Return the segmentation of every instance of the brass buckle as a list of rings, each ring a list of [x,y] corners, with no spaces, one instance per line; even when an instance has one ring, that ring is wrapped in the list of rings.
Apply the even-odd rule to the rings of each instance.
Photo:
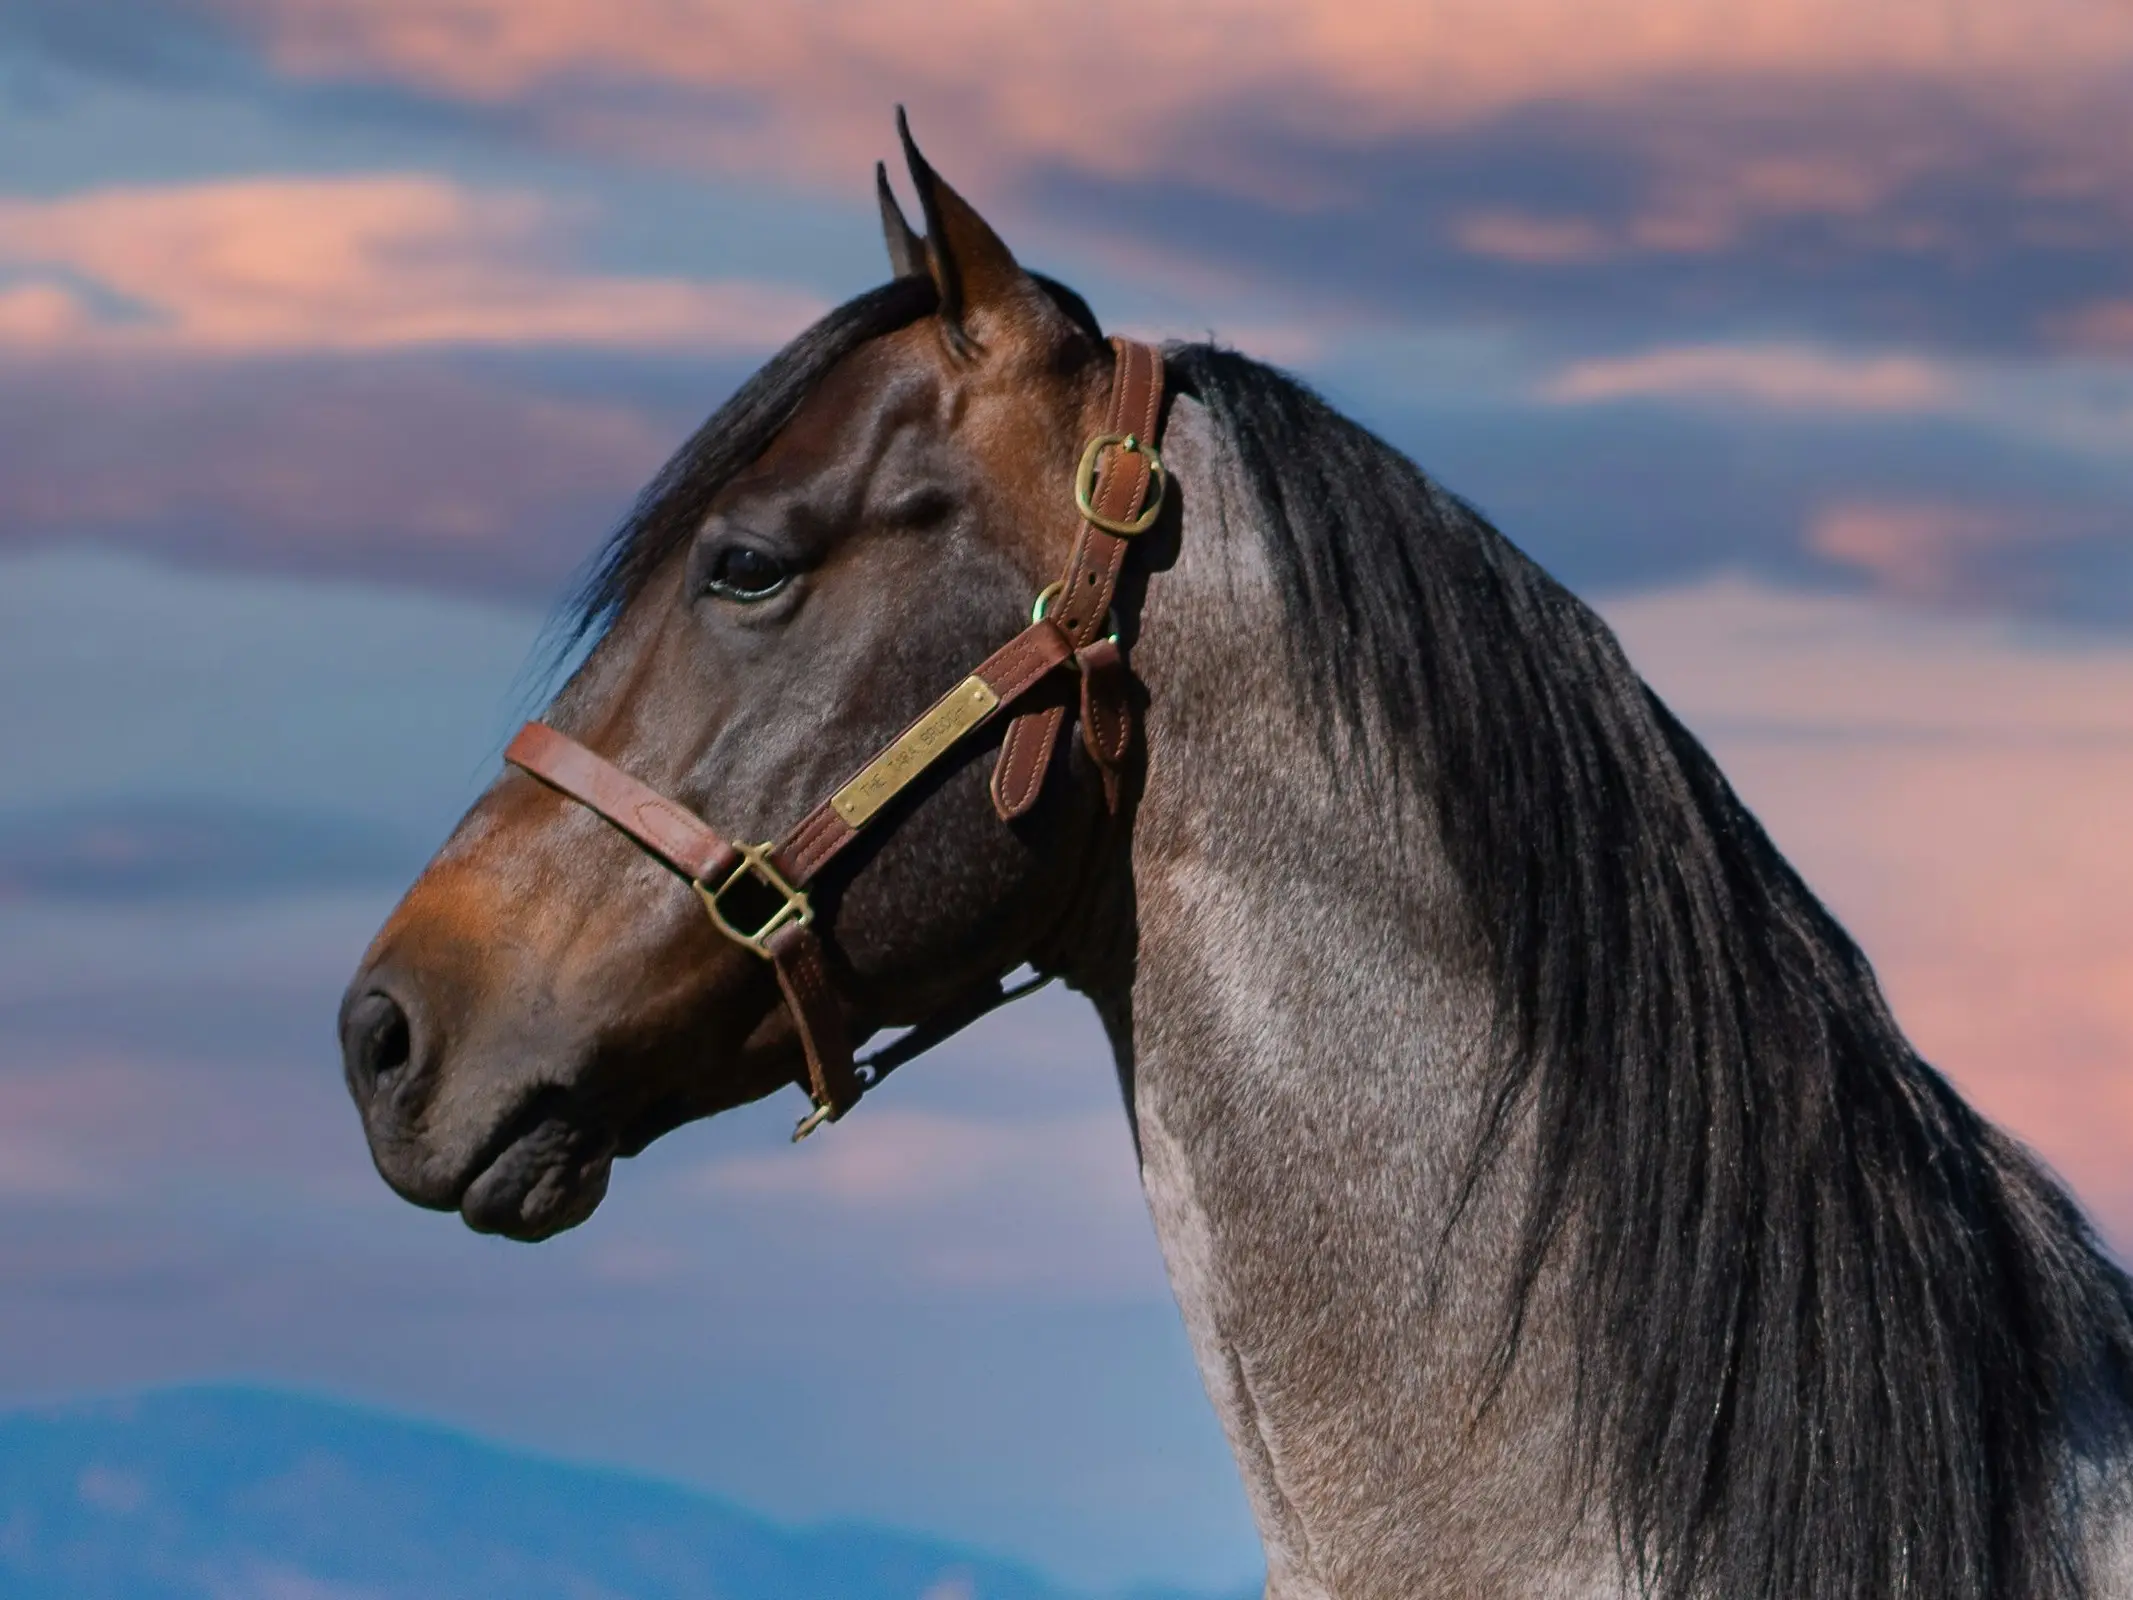
[[[774,843],[737,846],[742,860],[720,885],[714,889],[701,880],[692,880],[692,886],[703,901],[715,925],[731,939],[767,960],[774,959],[767,945],[768,939],[786,925],[806,925],[812,921],[812,908],[806,892],[789,883],[771,862]],[[782,898],[782,904],[752,933],[743,931],[728,919],[721,909],[721,901],[739,882],[751,876]]]
[[[1134,434],[1100,434],[1089,441],[1080,460],[1075,482],[1075,501],[1085,520],[1120,537],[1133,537],[1150,527],[1161,512],[1167,490],[1167,475],[1155,448],[1138,440]],[[1092,503],[1099,460],[1104,450],[1114,445],[1128,454],[1140,454],[1146,459],[1150,480],[1148,500],[1138,516],[1129,520],[1114,519],[1097,511]]]

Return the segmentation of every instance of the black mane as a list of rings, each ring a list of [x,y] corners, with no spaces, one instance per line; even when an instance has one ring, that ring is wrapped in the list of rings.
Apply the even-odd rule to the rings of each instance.
[[[1191,345],[1167,353],[1174,382],[1203,401],[1269,542],[1304,688],[1339,713],[1369,757],[1435,789],[1440,829],[1493,962],[1502,1060],[1490,1149],[1514,1113],[1531,1107],[1539,1136],[1503,1360],[1512,1360],[1525,1301],[1547,1260],[1567,1262],[1580,1331],[1579,1436],[1627,1557],[1652,1595],[1750,1600],[1994,1600],[2079,1594],[2078,1552],[2068,1547],[2073,1457],[2123,1450],[2125,1438],[2078,1437],[2086,1414],[2116,1416],[2133,1382],[2133,1295],[2067,1196],[2018,1145],[1978,1117],[1904,1040],[1861,953],[1781,856],[1701,747],[1635,675],[1601,620],[1410,462],[1289,378],[1231,352]]]

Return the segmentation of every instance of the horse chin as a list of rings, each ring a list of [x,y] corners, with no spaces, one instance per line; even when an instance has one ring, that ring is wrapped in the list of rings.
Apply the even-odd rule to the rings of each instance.
[[[507,1142],[470,1180],[459,1202],[460,1215],[471,1229],[529,1242],[545,1239],[587,1220],[605,1196],[616,1152],[615,1139],[561,1116],[547,1115]]]

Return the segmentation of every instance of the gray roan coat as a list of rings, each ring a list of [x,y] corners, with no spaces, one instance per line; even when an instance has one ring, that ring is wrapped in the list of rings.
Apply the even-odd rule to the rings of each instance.
[[[1277,1600],[1652,1596],[1675,1600],[2044,1600],[2133,1595],[2126,1528],[2133,1327],[2128,1288],[2060,1187],[1911,1051],[1861,956],[1589,611],[1407,460],[1283,375],[1230,352],[1198,344],[1166,352],[1173,399],[1162,440],[1177,507],[1145,539],[1119,610],[1142,700],[1137,789],[1121,828],[1106,823],[1084,760],[1062,762],[1039,815],[1010,830],[989,812],[982,747],[915,797],[818,905],[856,1031],[909,1022],[970,977],[1032,959],[1091,993],[1113,1038],[1151,1208],[1204,1378],[1243,1471]],[[770,362],[668,465],[609,549],[582,610],[596,646],[546,718],[741,838],[769,838],[1016,627],[1073,533],[1065,478],[1100,406],[1109,358],[1079,297],[1030,274],[913,151],[927,237],[889,215],[899,280],[836,311]],[[379,936],[342,1010],[347,1069],[380,1170],[407,1197],[533,1239],[589,1216],[614,1162],[670,1129],[792,1082],[795,1045],[758,962],[708,928],[693,893],[590,814],[517,773],[482,798]],[[865,1109],[826,1137],[865,1139]]]

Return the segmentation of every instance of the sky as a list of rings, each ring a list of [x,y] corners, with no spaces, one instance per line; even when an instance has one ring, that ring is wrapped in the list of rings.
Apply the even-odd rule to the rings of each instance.
[[[532,646],[570,576],[674,444],[782,339],[886,274],[870,187],[902,101],[931,157],[1030,262],[1079,287],[1117,330],[1223,340],[1296,371],[1405,450],[1599,608],[1868,952],[1920,1049],[2065,1175],[2119,1248],[2133,1237],[2133,310],[2133,13],[2111,0],[1776,0],[1744,10],[1674,0],[1403,0],[1400,4],[946,0],[0,0],[0,749],[0,1401],[214,1376],[289,1384],[437,1417],[544,1450],[671,1474],[784,1516],[872,1516],[991,1544],[1085,1585],[1244,1582],[1257,1563],[1242,1500],[1169,1301],[1099,1030],[1077,1001],[1048,994],[913,1068],[834,1136],[789,1150],[782,1101],[680,1132],[624,1168],[589,1225],[529,1250],[404,1207],[373,1176],[338,1079],[332,1009],[368,936],[540,696]]]

